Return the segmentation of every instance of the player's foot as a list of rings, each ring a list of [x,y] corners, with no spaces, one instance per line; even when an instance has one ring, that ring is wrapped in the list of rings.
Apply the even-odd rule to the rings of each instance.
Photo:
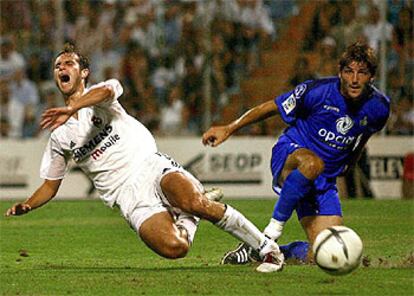
[[[281,271],[283,269],[284,263],[284,254],[280,252],[281,251],[277,248],[266,254],[264,258],[262,263],[256,268],[256,271],[266,273]]]
[[[272,218],[271,218],[269,223],[265,228],[263,232],[267,237],[275,241],[277,241],[280,237],[282,234],[283,229],[286,222],[282,221],[277,221],[276,219]]]
[[[261,261],[261,259],[259,253],[251,248],[251,247],[244,243],[242,243],[238,245],[236,249],[228,252],[224,255],[221,261],[221,264],[226,264],[239,265],[246,264],[250,262],[254,262]]]
[[[206,190],[204,194],[207,198],[208,199],[212,201],[220,201],[223,197],[224,196],[223,192],[221,188],[212,188],[207,190]]]

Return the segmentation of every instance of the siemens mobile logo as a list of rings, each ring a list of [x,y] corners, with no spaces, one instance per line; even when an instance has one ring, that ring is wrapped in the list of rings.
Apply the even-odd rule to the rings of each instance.
[[[113,128],[110,124],[106,124],[103,129],[99,131],[96,135],[85,144],[78,148],[72,150],[73,154],[73,158],[76,163],[80,161],[90,154],[93,159],[96,160],[110,147],[116,143],[120,138],[118,134],[110,135],[113,130]],[[99,144],[100,148],[96,148]]]
[[[98,148],[94,150],[91,154],[91,157],[95,160],[97,160],[105,151],[116,143],[120,138],[118,134],[113,135],[115,136],[109,136],[107,140]]]

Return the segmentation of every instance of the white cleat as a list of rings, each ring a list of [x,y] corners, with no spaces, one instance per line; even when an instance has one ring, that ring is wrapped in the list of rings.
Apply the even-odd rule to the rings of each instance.
[[[205,191],[204,193],[205,197],[211,201],[220,201],[223,197],[224,196],[223,192],[221,188],[212,188],[210,189]]]
[[[278,250],[273,250],[265,255],[265,256],[262,263],[256,268],[256,271],[264,273],[268,273],[273,272],[282,271],[284,264],[284,255]]]

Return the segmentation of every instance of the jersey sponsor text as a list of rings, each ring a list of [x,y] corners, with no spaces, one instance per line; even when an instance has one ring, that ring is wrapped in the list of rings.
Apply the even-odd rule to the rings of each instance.
[[[347,148],[352,144],[354,143],[356,137],[352,136],[344,136],[336,134],[323,128],[318,131],[318,135],[323,138],[323,141],[327,143],[330,147],[336,148],[340,150],[343,150]]]
[[[78,148],[76,148],[72,150],[73,154],[73,158],[75,162],[79,162],[81,160],[97,147],[103,140],[109,136],[113,129],[113,128],[110,124],[106,124],[103,129],[99,131],[97,135],[96,135],[85,144],[82,146]]]
[[[97,160],[106,150],[107,149],[113,145],[119,140],[120,140],[120,136],[117,134],[113,135],[115,136],[109,136],[108,141],[106,141],[103,145],[92,152],[91,155],[94,160]]]

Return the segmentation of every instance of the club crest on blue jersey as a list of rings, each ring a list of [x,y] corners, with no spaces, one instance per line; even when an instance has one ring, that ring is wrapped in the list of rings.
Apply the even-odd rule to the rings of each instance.
[[[305,92],[307,88],[306,84],[301,84],[297,86],[294,90],[294,95],[296,99],[297,97],[297,99],[301,97]]]
[[[366,126],[368,124],[368,120],[367,116],[364,116],[360,121],[360,126]]]
[[[340,117],[342,118],[337,119],[336,124],[337,131],[343,135],[347,134],[349,130],[353,127],[354,123],[352,119],[347,115],[344,117]]]

